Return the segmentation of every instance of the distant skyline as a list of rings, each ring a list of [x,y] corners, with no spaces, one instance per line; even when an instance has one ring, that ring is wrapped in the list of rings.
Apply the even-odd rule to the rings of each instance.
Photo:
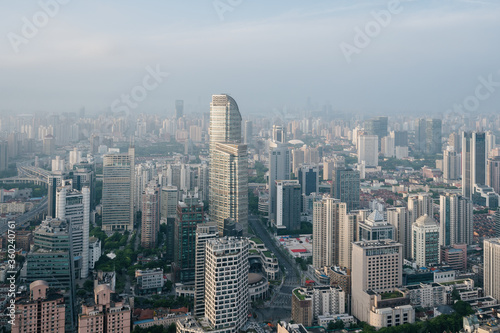
[[[89,115],[125,105],[121,96],[134,92],[138,94],[129,111],[174,115],[175,99],[185,100],[185,111],[208,112],[212,94],[227,93],[236,99],[243,117],[270,112],[274,109],[305,107],[309,96],[315,105],[331,104],[335,111],[378,115],[413,114],[431,115],[453,110],[455,104],[469,104],[469,111],[488,113],[500,111],[500,69],[498,36],[500,32],[500,2],[465,0],[401,1],[400,5],[387,1],[334,1],[318,0],[311,3],[296,0],[275,2],[242,0],[174,1],[99,1],[42,0],[26,2],[1,2],[0,41],[0,114],[77,112],[83,106]],[[348,60],[340,47],[348,44],[356,47],[357,29],[378,27]],[[391,6],[397,9],[384,24],[377,23],[375,13],[387,12]],[[38,19],[42,20],[35,32],[26,27]],[[153,72],[159,69],[164,75],[155,80]]]

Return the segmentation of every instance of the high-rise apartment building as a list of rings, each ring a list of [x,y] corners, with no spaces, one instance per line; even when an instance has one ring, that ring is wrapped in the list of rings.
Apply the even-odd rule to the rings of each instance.
[[[463,196],[456,194],[448,193],[440,196],[440,240],[439,242],[440,246],[448,246],[458,244],[472,244],[473,236],[473,205],[471,200]]]
[[[426,215],[425,215],[418,218],[416,222],[412,226],[412,259],[421,267],[427,267],[430,265],[436,265],[440,262],[439,239],[439,227],[434,219]]]
[[[161,190],[160,200],[161,200],[160,214],[161,218],[176,218],[177,206],[179,195],[178,190],[176,186],[164,186]]]
[[[204,205],[198,198],[197,194],[191,195],[192,194],[184,195],[183,200],[178,202],[177,209],[177,214],[175,220],[174,243],[174,257],[173,270],[176,281],[186,282],[195,280],[196,238],[196,231],[197,225],[203,222]]]
[[[9,156],[8,151],[8,145],[7,141],[0,141],[0,171],[4,171],[7,170],[8,166],[8,160]]]
[[[196,235],[196,246],[195,269],[195,283],[194,306],[194,317],[204,317],[205,313],[205,258],[206,244],[208,240],[218,238],[218,229],[216,223],[203,223],[197,224]]]
[[[285,228],[288,230],[299,230],[301,226],[301,214],[300,210],[302,198],[301,191],[301,187],[298,180],[276,180],[276,197],[277,201],[276,220],[276,228]]]
[[[128,153],[117,154],[119,153],[103,155],[103,180],[102,203],[102,230],[108,233],[129,231],[133,231],[134,219],[134,202],[135,156],[135,151],[134,147],[130,147]]]
[[[276,222],[277,216],[277,191],[276,180],[286,180],[290,179],[290,151],[288,146],[278,141],[271,141],[269,144],[269,213],[269,219]]]
[[[248,259],[249,247],[249,240],[244,238],[225,237],[207,240],[205,258],[205,316],[208,320],[212,329],[219,330],[223,330],[228,333],[235,333],[239,331],[247,320],[249,308],[249,263]]]
[[[340,200],[327,197],[323,197],[322,200],[315,201],[313,204],[313,240],[313,267],[320,268],[326,266],[335,266],[339,265],[343,267],[350,268],[351,264],[351,243],[357,239],[356,232],[356,215],[348,214],[346,204],[339,201]]]
[[[142,195],[141,240],[141,246],[145,248],[154,248],[158,242],[157,237],[159,232],[160,212],[160,187],[154,183],[147,186]]]
[[[80,269],[80,278],[87,278],[89,270],[89,234],[90,212],[90,191],[88,187],[84,187],[81,192],[73,189],[67,186],[57,188],[56,199],[56,218],[66,220],[68,224],[68,229],[71,236],[71,245],[73,258],[78,264],[74,265]]]
[[[252,144],[253,130],[253,122],[249,120],[246,120],[245,123],[244,142],[244,144],[250,145]]]
[[[94,290],[94,299],[82,305],[82,310],[78,320],[78,333],[101,332],[130,333],[132,325],[131,320],[131,307],[122,299],[116,295],[109,285],[105,284],[99,284]]]
[[[460,155],[449,146],[448,149],[444,150],[443,155],[443,180],[447,183],[452,183],[458,181],[460,177]]]
[[[176,100],[175,103],[175,116],[176,120],[183,117],[184,105],[184,101],[182,100]]]
[[[487,157],[485,137],[485,132],[464,132],[462,135],[462,195],[467,198],[472,199],[474,192],[474,185],[486,185],[486,163]]]
[[[358,153],[358,163],[362,165],[363,161],[365,165],[369,167],[374,167],[378,166],[378,137],[375,135],[360,135],[358,138],[359,142]]]
[[[210,107],[210,124],[209,128],[210,142],[209,194],[210,214],[211,220],[218,224],[220,235],[224,228],[224,220],[230,218],[241,225],[246,233],[248,222],[248,169],[247,146],[241,143],[241,125],[242,119],[236,101],[228,95],[213,95]]]
[[[50,289],[49,285],[46,281],[36,280],[29,285],[29,294],[17,298],[15,304],[16,313],[11,333],[36,332],[48,332],[65,333],[65,303],[63,295],[56,292]]]
[[[408,197],[408,209],[409,219],[410,225],[416,221],[420,217],[427,214],[428,216],[433,217],[434,215],[433,199],[430,193],[420,193],[416,194],[413,194]]]
[[[490,239],[484,239],[484,289],[485,295],[490,296],[496,299],[500,299],[500,238],[494,238]]]
[[[487,163],[486,184],[487,185],[494,189],[494,191],[498,194],[500,194],[500,156],[496,156],[488,159]]]
[[[358,170],[354,170],[350,168],[334,168],[332,175],[332,181],[331,194],[333,198],[340,199],[340,201],[346,203],[348,212],[359,208],[360,198],[360,173]]]
[[[394,238],[398,243],[402,244],[403,258],[409,260],[412,258],[412,239],[411,237],[412,225],[409,220],[409,215],[408,210],[404,207],[395,207],[387,209],[387,219],[388,223],[394,227],[395,231]]]

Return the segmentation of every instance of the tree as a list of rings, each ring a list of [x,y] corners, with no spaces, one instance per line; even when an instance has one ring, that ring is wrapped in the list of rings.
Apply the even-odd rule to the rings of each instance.
[[[344,322],[342,320],[338,320],[334,322],[334,321],[329,322],[327,328],[329,330],[339,330],[344,328],[345,326]]]

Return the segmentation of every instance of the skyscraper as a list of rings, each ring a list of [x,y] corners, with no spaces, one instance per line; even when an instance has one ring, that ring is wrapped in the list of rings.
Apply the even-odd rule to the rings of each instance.
[[[173,270],[176,281],[186,282],[195,280],[195,264],[196,242],[196,232],[197,224],[203,223],[203,203],[199,201],[197,194],[193,195],[189,194],[184,196],[183,200],[178,202],[177,209],[177,215],[175,220],[174,251],[174,257]]]
[[[486,185],[487,185],[493,188],[497,194],[500,194],[500,156],[495,156],[497,157],[492,157],[488,159],[487,164]]]
[[[134,219],[134,203],[135,155],[135,150],[132,145],[127,153],[117,153],[104,155],[103,160],[103,180],[102,203],[102,230],[108,233],[129,231],[133,231]]]
[[[496,299],[500,299],[500,273],[499,275],[500,267],[500,238],[494,238],[490,239],[484,239],[484,287],[485,295],[491,296]]]
[[[442,119],[426,119],[426,153],[431,154],[436,154],[441,153],[442,149]]]
[[[412,226],[412,259],[421,267],[426,267],[430,265],[437,265],[439,262],[439,227],[434,219],[426,215],[425,215],[418,218],[416,222]]]
[[[272,142],[279,143],[285,143],[287,142],[287,138],[286,131],[285,127],[280,125],[273,125],[272,134]]]
[[[219,330],[223,329],[228,333],[235,333],[239,331],[247,320],[249,308],[249,263],[248,259],[249,249],[249,241],[245,238],[223,237],[224,238],[211,239],[206,242],[205,267],[205,316],[208,320],[212,329]]]
[[[276,215],[276,227],[281,228],[285,228],[288,230],[299,230],[301,226],[301,216],[300,209],[302,198],[300,185],[298,180],[276,180],[276,187],[277,206]]]
[[[360,135],[358,141],[359,139],[358,158],[358,164],[364,162],[366,166],[373,167],[378,166],[378,139],[376,135]]]
[[[270,221],[274,220],[276,224],[277,201],[276,186],[276,180],[286,180],[290,179],[290,150],[286,145],[277,141],[271,141],[269,145],[269,217]]]
[[[252,144],[253,128],[253,122],[249,120],[246,120],[245,123],[244,142],[244,144],[250,145]]]
[[[307,196],[314,192],[319,194],[319,169],[317,165],[304,165],[299,168],[298,177],[299,182],[301,186],[302,192],[303,195]]]
[[[153,183],[146,187],[142,194],[142,205],[141,242],[141,246],[145,248],[154,248],[157,243],[157,236],[159,231],[160,211],[160,201],[159,186]]]
[[[430,193],[419,193],[417,194],[413,194],[408,197],[408,209],[409,219],[410,225],[416,221],[420,217],[427,214],[428,216],[433,217],[434,215],[433,201],[432,197]]]
[[[71,243],[73,258],[80,263],[74,267],[80,267],[80,278],[87,278],[89,270],[89,227],[90,205],[90,191],[88,187],[84,187],[81,192],[68,187],[64,186],[57,189],[56,200],[56,218],[65,219],[68,223],[68,229],[71,236]]]
[[[377,136],[378,144],[377,151],[378,153],[381,143],[381,139],[386,136],[388,135],[388,117],[384,116],[378,116],[380,117],[375,117],[365,121],[364,127],[367,135],[373,135]]]
[[[216,223],[202,223],[197,225],[196,232],[196,242],[195,273],[195,283],[194,306],[194,315],[197,317],[205,317],[205,259],[206,245],[207,241],[218,237],[218,229]]]
[[[246,233],[248,222],[248,169],[247,146],[241,143],[241,123],[242,119],[236,101],[228,95],[213,95],[210,107],[210,124],[209,128],[210,142],[209,193],[210,216],[212,221],[217,223],[220,235],[224,231],[224,219],[231,218],[236,222],[240,224]]]
[[[457,194],[446,193],[446,194],[440,196],[440,240],[439,242],[440,246],[448,246],[458,244],[471,244],[473,239],[473,205],[471,200]]]
[[[394,226],[395,230],[395,235],[394,239],[402,245],[402,250],[403,258],[409,260],[412,258],[412,251],[411,224],[409,215],[408,210],[404,207],[395,207],[387,209],[387,222]]]
[[[175,116],[176,120],[183,117],[184,103],[184,101],[182,100],[176,100],[175,103]]]
[[[360,196],[360,173],[358,170],[354,170],[350,168],[334,168],[332,178],[333,180],[331,189],[331,193],[332,197],[338,199],[342,202],[346,203],[348,212],[359,208]]]
[[[447,183],[451,183],[457,181],[460,177],[460,155],[457,155],[457,151],[454,151],[452,147],[448,147],[448,149],[444,150],[443,155],[443,180]]]
[[[464,132],[462,135],[462,195],[467,198],[472,199],[475,184],[482,185],[486,185],[486,161],[487,157],[485,137],[485,132]]]
[[[161,191],[161,205],[160,212],[161,218],[174,218],[176,217],[178,198],[179,197],[178,190],[176,186],[164,186]]]

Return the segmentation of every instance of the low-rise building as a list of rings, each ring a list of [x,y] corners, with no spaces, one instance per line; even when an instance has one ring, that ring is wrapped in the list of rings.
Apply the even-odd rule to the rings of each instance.
[[[156,293],[161,293],[161,291],[165,282],[164,276],[163,269],[157,268],[152,269],[142,270],[136,270],[135,275],[137,281],[137,285],[139,294]]]

